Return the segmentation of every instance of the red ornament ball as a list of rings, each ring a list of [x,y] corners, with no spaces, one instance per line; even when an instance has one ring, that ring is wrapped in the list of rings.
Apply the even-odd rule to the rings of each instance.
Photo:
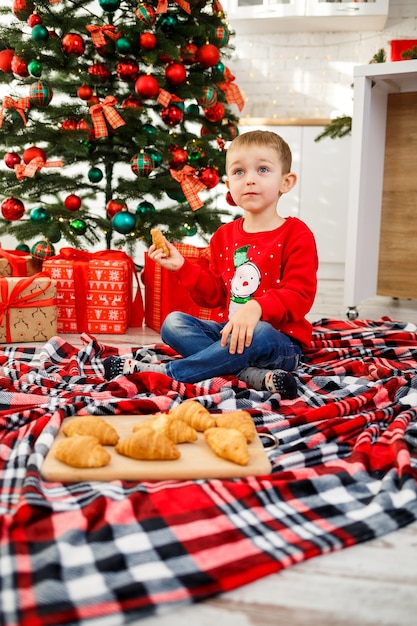
[[[199,176],[200,179],[205,185],[208,189],[212,189],[219,183],[220,177],[216,168],[212,167],[208,167],[200,171]]]
[[[142,49],[147,50],[154,50],[157,44],[157,39],[155,35],[153,33],[149,32],[145,32],[140,34],[139,39],[139,44]]]
[[[83,84],[78,88],[77,93],[78,97],[82,100],[86,101],[90,100],[93,95],[93,90],[89,85]]]
[[[193,43],[189,41],[181,50],[181,58],[184,64],[189,65],[193,64],[197,62],[197,58],[198,46]]]
[[[213,123],[221,121],[224,117],[225,113],[225,108],[223,104],[218,101],[215,105],[209,108],[204,110],[204,115],[208,121]]]
[[[111,219],[118,213],[123,210],[127,210],[127,208],[125,204],[112,199],[111,198],[106,205],[106,210],[107,216],[110,220]]]
[[[159,84],[157,80],[154,76],[144,74],[139,76],[135,83],[135,91],[138,96],[146,99],[149,98],[154,98],[158,95],[159,91]]]
[[[81,198],[75,194],[70,194],[65,198],[64,203],[65,208],[70,211],[77,211],[80,209],[82,202]]]
[[[33,27],[42,23],[42,19],[39,14],[33,13],[27,18],[27,22],[29,26],[29,27],[33,28]]]
[[[41,161],[46,161],[46,154],[44,150],[35,146],[31,146],[24,151],[22,157],[25,164],[27,164],[31,162],[34,158],[40,158],[43,160]]]
[[[92,66],[88,68],[88,74],[95,77],[99,79],[101,83],[105,83],[110,77],[110,71],[107,66],[103,63],[98,62],[93,64]]]
[[[15,165],[19,164],[21,162],[21,158],[17,153],[13,152],[9,152],[4,155],[4,159],[3,159],[7,167],[11,169],[14,169]]]
[[[220,51],[215,45],[211,44],[205,44],[199,48],[197,52],[197,59],[204,69],[214,66],[219,62],[220,58]]]
[[[173,62],[168,65],[165,71],[165,76],[167,80],[172,86],[176,86],[180,85],[185,82],[187,76],[187,72],[183,64],[177,62]]]
[[[34,9],[34,4],[33,0],[13,0],[12,9],[13,14],[20,20],[25,22]]]
[[[11,62],[11,72],[17,76],[24,78],[29,76],[29,71],[26,62],[18,56],[14,55]]]
[[[0,70],[6,73],[12,73],[12,60],[14,56],[14,50],[10,49],[5,49],[0,52]]]
[[[3,217],[7,220],[12,221],[16,221],[20,219],[25,213],[25,209],[24,205],[22,201],[14,197],[9,197],[4,200],[1,205],[1,210]]]
[[[188,154],[186,150],[177,146],[173,146],[173,147],[169,149],[172,155],[171,159],[169,160],[169,164],[171,168],[177,169],[181,168],[187,163],[188,159]]]
[[[203,88],[202,95],[197,100],[200,105],[206,108],[208,108],[216,104],[217,100],[217,94],[216,89],[210,86],[204,86]]]
[[[142,107],[142,103],[140,99],[133,95],[129,95],[122,103],[122,108],[134,108],[138,109]]]
[[[78,57],[82,56],[85,51],[85,44],[83,39],[80,34],[74,33],[68,33],[61,39],[61,47],[64,54],[68,55],[73,54]]]
[[[135,16],[138,22],[142,23],[147,27],[152,26],[156,19],[156,12],[152,5],[144,3],[140,3],[135,12]]]
[[[139,72],[139,67],[136,61],[131,59],[125,59],[118,62],[116,66],[116,72],[119,79],[125,82],[133,82],[137,79]]]
[[[169,126],[174,126],[179,124],[182,120],[184,115],[182,109],[175,105],[172,104],[165,108],[161,112],[161,117],[164,122]]]

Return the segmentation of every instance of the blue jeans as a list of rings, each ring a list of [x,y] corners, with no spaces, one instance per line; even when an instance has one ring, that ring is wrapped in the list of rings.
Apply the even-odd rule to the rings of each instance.
[[[192,383],[219,376],[237,374],[249,366],[272,369],[282,369],[288,371],[296,370],[301,354],[301,347],[286,335],[273,327],[267,322],[259,321],[255,328],[251,345],[243,350],[243,354],[229,354],[229,346],[221,347],[221,331],[225,324],[212,321],[202,320],[181,312],[172,312],[166,317],[161,330],[161,340],[185,358],[172,361],[166,364],[166,372],[172,378],[179,381]]]

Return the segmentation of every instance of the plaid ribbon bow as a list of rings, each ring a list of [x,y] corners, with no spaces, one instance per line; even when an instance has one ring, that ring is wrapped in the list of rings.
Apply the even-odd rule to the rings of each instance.
[[[190,166],[186,165],[180,170],[170,169],[170,174],[176,181],[180,183],[183,192],[190,206],[193,211],[200,208],[205,205],[198,196],[198,192],[206,189],[206,185],[196,176],[196,170]]]
[[[15,169],[16,177],[19,181],[25,177],[34,177],[35,173],[39,171],[44,167],[48,168],[53,167],[62,167],[62,160],[50,161],[45,161],[40,157],[35,157],[27,164],[16,164],[14,168]]]
[[[168,7],[168,0],[158,0],[158,3],[156,11],[157,14],[166,13],[167,13]],[[186,12],[189,14],[191,13],[190,4],[185,0],[175,0],[176,4]]]
[[[14,99],[10,96],[5,96],[3,102],[2,108],[0,110],[0,128],[3,124],[4,112],[7,109],[14,108],[18,112],[22,119],[25,126],[26,126],[26,119],[24,111],[30,108],[30,99],[27,97],[21,98],[17,100]]]
[[[126,124],[124,120],[114,108],[117,103],[115,96],[107,96],[102,103],[93,104],[90,108],[90,113],[92,118],[94,129],[94,134],[97,139],[103,137],[108,136],[108,132],[106,122],[107,121],[113,129],[114,129]]]
[[[244,106],[244,100],[241,92],[238,86],[233,83],[235,77],[228,68],[225,68],[224,75],[225,81],[220,83],[216,83],[218,88],[225,92],[227,102],[230,104],[232,103],[236,103],[240,112]]]
[[[157,102],[161,105],[165,107],[166,107],[172,102],[183,102],[183,100],[177,96],[161,88],[158,95]]]
[[[94,25],[92,24],[85,27],[90,34],[93,42],[94,46],[99,47],[106,45],[106,36],[114,41],[120,37],[119,33],[114,25],[106,24],[102,26]]]

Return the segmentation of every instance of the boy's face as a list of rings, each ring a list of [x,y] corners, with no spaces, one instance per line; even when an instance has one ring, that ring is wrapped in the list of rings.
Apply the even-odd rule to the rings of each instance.
[[[227,175],[228,179],[226,183],[236,204],[246,211],[256,213],[271,209],[275,210],[280,195],[289,191],[295,183],[295,174],[283,174],[281,161],[276,151],[269,147],[253,145],[249,147],[235,149],[228,155],[227,168]]]

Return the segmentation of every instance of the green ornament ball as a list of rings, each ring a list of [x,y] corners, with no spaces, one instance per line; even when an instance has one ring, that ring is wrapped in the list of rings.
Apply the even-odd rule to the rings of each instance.
[[[194,116],[198,116],[200,112],[200,109],[198,105],[196,104],[189,104],[186,110],[187,114]]]
[[[115,215],[112,219],[111,223],[114,230],[121,234],[128,234],[134,231],[136,227],[136,218],[133,214],[128,211],[122,210]]]
[[[87,230],[87,225],[85,221],[81,219],[77,218],[77,219],[72,220],[69,225],[72,232],[76,235],[84,235]]]
[[[49,241],[53,243],[57,243],[61,240],[62,236],[59,226],[55,223],[50,226],[47,230],[46,234],[47,236]]]
[[[159,19],[157,24],[161,31],[168,35],[174,32],[178,25],[178,20],[175,14],[163,14]]]
[[[30,211],[30,221],[34,223],[44,223],[49,222],[51,218],[50,215],[45,208],[41,207],[36,207]]]
[[[158,129],[154,126],[148,123],[144,123],[142,127],[142,130],[151,137],[157,135],[158,133]]]
[[[92,167],[88,172],[88,178],[92,183],[96,183],[100,182],[103,178],[103,173],[101,169],[97,167]]]
[[[42,64],[37,60],[33,60],[28,63],[28,70],[31,76],[38,78],[41,76],[42,72]]]
[[[116,42],[116,51],[123,55],[131,53],[132,49],[132,44],[130,40],[128,38],[124,37],[120,37]]]
[[[98,3],[100,7],[101,7],[103,11],[111,13],[115,12],[120,6],[120,0],[98,0]]]
[[[185,203],[187,200],[184,194],[181,189],[177,189],[179,190],[174,190],[166,191],[166,193],[170,199],[177,201],[179,203]]]
[[[25,244],[21,243],[23,244],[19,244],[16,246],[16,250],[22,251],[28,253],[30,253],[30,247],[26,244]]]
[[[33,41],[40,42],[44,42],[48,40],[49,38],[49,32],[47,28],[42,24],[36,24],[32,29],[31,38],[32,36]]]
[[[155,167],[157,167],[161,165],[163,159],[162,155],[157,149],[153,148],[147,148],[147,154],[150,156],[153,163]]]
[[[55,251],[54,247],[50,241],[46,240],[41,240],[34,244],[31,249],[31,253],[32,257],[39,260],[43,260],[50,257],[55,255]]]
[[[188,223],[184,223],[182,227],[182,231],[185,236],[193,236],[197,234],[197,227],[194,225],[189,225]]]
[[[156,208],[155,207],[151,202],[147,201],[141,201],[136,207],[136,214],[138,217],[145,218],[150,218],[154,216],[156,212]]]

